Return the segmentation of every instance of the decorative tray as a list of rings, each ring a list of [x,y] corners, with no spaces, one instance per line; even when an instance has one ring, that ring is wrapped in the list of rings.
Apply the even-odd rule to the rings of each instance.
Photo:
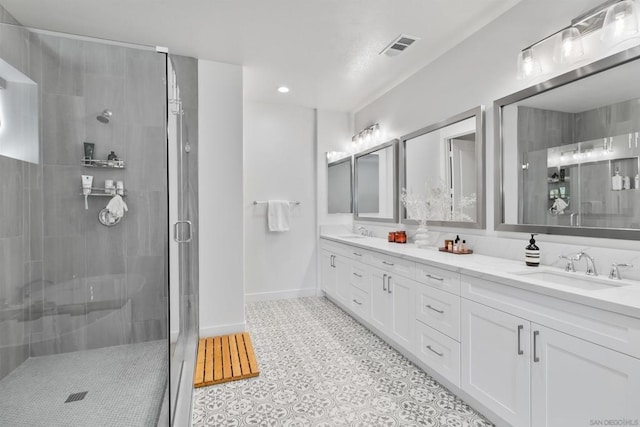
[[[437,249],[441,252],[445,252],[457,255],[464,255],[473,254],[473,250],[467,250],[467,252],[452,252],[448,251],[445,247],[440,247]]]

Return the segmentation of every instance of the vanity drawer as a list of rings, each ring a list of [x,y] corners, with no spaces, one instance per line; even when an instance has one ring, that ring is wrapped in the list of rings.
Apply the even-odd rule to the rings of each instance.
[[[370,252],[365,255],[365,262],[375,267],[383,270],[386,272],[399,275],[413,279],[415,276],[415,262],[402,259],[376,252]]]
[[[417,339],[417,355],[419,359],[452,383],[458,387],[460,386],[460,344],[456,341],[430,327],[425,325],[418,321],[416,329]]]
[[[436,267],[418,263],[416,263],[416,279],[417,281],[433,287],[453,293],[460,296],[461,277],[460,273]]]
[[[363,261],[365,257],[368,252],[364,249],[357,247],[331,241],[325,239],[321,239],[320,248],[327,251],[358,261]]]
[[[349,289],[349,297],[348,304],[352,311],[363,319],[368,320],[368,317],[370,309],[370,300],[369,294],[358,288],[352,285],[351,285]]]
[[[640,319],[570,301],[565,299],[557,298],[479,278],[462,275],[462,297],[526,319],[531,321],[637,358],[640,358]]]
[[[428,286],[420,285],[418,288],[418,295],[416,303],[416,318],[427,325],[447,335],[457,341],[460,341],[460,297]]]
[[[350,270],[350,284],[360,289],[365,292],[369,293],[370,287],[370,282],[368,279],[368,273],[362,264],[356,263],[352,263]]]

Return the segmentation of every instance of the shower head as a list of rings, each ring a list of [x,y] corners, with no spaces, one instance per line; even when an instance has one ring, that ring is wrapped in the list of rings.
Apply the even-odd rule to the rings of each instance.
[[[107,124],[108,124],[113,114],[110,110],[106,109],[95,118],[102,123]]]

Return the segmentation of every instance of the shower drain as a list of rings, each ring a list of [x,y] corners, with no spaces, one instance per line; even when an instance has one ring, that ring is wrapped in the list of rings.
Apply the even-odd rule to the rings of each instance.
[[[65,402],[63,403],[68,403],[82,400],[84,399],[88,392],[89,391],[85,391],[83,392],[74,393],[70,395],[69,395]]]

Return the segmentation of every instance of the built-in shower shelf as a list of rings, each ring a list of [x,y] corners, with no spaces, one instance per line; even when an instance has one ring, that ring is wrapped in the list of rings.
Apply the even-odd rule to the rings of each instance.
[[[110,192],[103,188],[91,188],[91,193],[87,196],[92,197],[111,197],[115,196],[116,193]],[[124,190],[124,194],[120,194],[122,198],[127,196],[127,192],[128,191]],[[81,191],[80,195],[82,196],[84,195]]]
[[[123,169],[125,168],[126,164],[124,160],[106,160],[94,159],[82,158],[82,165],[86,167],[97,168]]]

